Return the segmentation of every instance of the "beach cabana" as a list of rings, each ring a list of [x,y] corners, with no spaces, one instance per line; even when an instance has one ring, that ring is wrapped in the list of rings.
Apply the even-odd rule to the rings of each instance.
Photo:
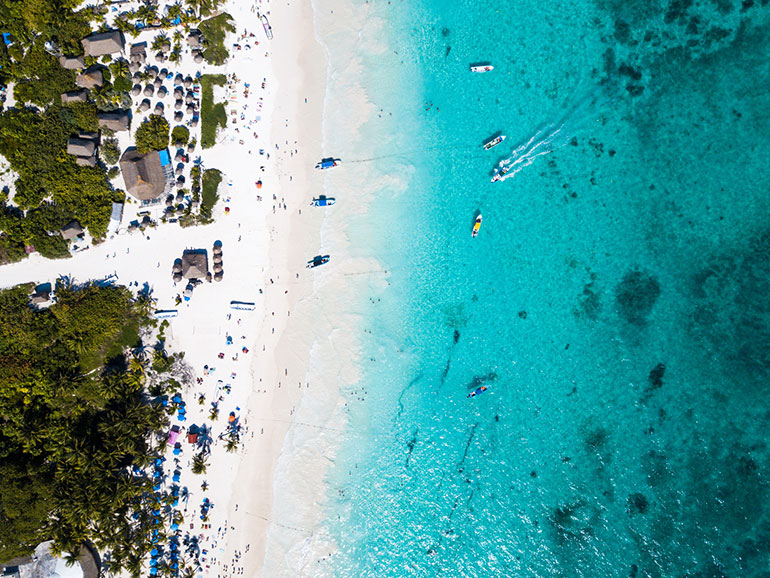
[[[122,156],[119,163],[126,187],[127,192],[141,201],[154,199],[161,195],[166,189],[166,180],[159,151],[152,151],[143,155],[138,153],[135,147],[129,147]]]
[[[184,277],[188,279],[201,279],[205,278],[208,271],[208,258],[205,250],[184,250],[182,258],[182,272]]]
[[[86,102],[88,98],[89,91],[86,89],[80,89],[63,93],[61,96],[61,100],[63,104],[71,103],[76,102]]]
[[[129,130],[130,120],[130,113],[126,110],[117,110],[113,111],[99,112],[97,116],[100,129],[101,128],[107,128],[115,132],[124,131]]]
[[[167,440],[168,445],[175,445],[180,434],[180,430],[178,426],[174,425],[169,432],[168,441]]]

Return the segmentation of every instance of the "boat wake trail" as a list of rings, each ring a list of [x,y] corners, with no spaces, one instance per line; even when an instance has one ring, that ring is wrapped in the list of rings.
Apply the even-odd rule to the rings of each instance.
[[[598,117],[603,100],[601,96],[601,91],[597,90],[570,105],[560,120],[546,125],[540,128],[527,140],[513,149],[510,156],[500,161],[495,171],[494,180],[503,181],[513,177],[523,169],[533,163],[537,158],[551,153],[566,145],[575,134],[587,126]]]

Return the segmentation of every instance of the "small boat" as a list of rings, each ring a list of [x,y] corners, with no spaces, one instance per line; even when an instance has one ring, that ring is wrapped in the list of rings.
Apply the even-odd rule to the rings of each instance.
[[[483,145],[484,150],[489,150],[502,142],[506,139],[506,135],[500,135],[495,138],[490,140]]]
[[[507,166],[500,169],[496,169],[495,173],[490,181],[493,182],[501,181],[504,175],[509,171],[511,167]]]
[[[336,200],[333,198],[329,198],[322,196],[314,200],[311,203],[312,206],[319,207],[331,206],[335,204]]]
[[[272,29],[268,19],[266,15],[261,15],[260,19],[261,19],[266,36],[268,40],[272,40],[273,36]]]
[[[479,231],[482,223],[482,215],[480,214],[476,217],[475,222],[472,231],[472,236],[473,238],[477,237]]]
[[[466,396],[469,398],[475,397],[481,394],[487,390],[489,388],[486,386],[480,386]]]
[[[329,256],[319,256],[314,257],[311,261],[308,261],[307,268],[310,269],[320,266],[329,262],[330,258]]]
[[[484,65],[471,65],[470,67],[470,71],[474,73],[483,73],[491,71],[494,69],[494,66],[486,64]]]
[[[323,170],[328,169],[335,167],[339,165],[339,160],[331,158],[323,159],[318,163],[316,164],[315,168],[319,170]]]

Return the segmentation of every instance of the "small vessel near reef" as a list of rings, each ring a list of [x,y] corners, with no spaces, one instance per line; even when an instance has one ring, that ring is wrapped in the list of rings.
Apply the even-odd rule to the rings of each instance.
[[[340,163],[339,159],[330,158],[326,158],[321,160],[320,162],[316,164],[315,168],[319,170],[323,170],[332,168],[338,166]]]
[[[268,40],[272,40],[273,36],[272,29],[267,16],[263,14],[260,18],[267,38]]]
[[[494,70],[494,66],[489,64],[480,64],[476,65],[470,65],[470,71],[474,73],[483,73],[488,72]]]
[[[491,180],[492,183],[502,180],[503,176],[509,171],[511,167],[510,166],[506,166],[495,170],[495,174],[493,176]]]
[[[486,386],[480,386],[466,396],[469,398],[475,397],[481,394],[487,390],[489,388]]]
[[[312,200],[311,205],[317,207],[321,207],[330,206],[334,205],[336,201],[335,198],[332,198],[324,196],[320,196]]]
[[[475,222],[472,231],[472,236],[473,238],[477,237],[479,231],[482,223],[482,215],[480,214],[476,217]]]
[[[313,258],[312,260],[308,261],[306,268],[311,269],[320,266],[329,262],[330,258],[328,255],[324,256],[318,255]]]
[[[506,135],[500,135],[486,142],[483,146],[484,150],[489,150],[502,142],[506,139]]]

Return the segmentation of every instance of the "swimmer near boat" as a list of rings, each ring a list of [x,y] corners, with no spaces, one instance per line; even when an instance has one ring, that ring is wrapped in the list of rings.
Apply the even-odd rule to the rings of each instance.
[[[480,386],[466,396],[469,398],[475,397],[481,394],[486,391],[487,391],[488,387],[486,386]]]
[[[476,238],[480,229],[482,222],[482,215],[480,214],[476,217],[475,222],[472,231],[472,238]]]

